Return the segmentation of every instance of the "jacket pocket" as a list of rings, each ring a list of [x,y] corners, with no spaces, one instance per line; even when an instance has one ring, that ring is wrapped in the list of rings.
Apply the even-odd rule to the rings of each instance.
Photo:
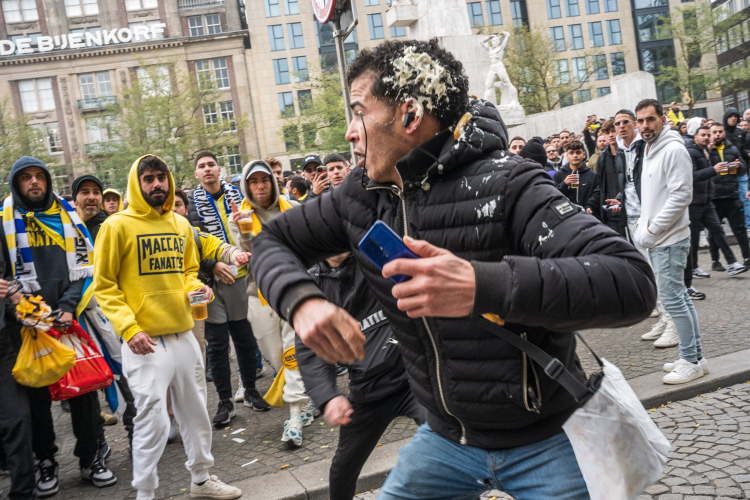
[[[149,292],[145,293],[140,306],[136,312],[136,320],[141,328],[150,335],[160,335],[181,332],[186,330],[185,325],[193,322],[186,293],[181,290],[165,290],[167,291]]]

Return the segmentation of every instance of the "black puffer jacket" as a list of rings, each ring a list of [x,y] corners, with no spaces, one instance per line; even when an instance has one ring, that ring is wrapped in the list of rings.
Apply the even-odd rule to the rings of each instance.
[[[367,341],[365,345],[365,358],[349,367],[349,400],[355,403],[365,403],[378,400],[408,387],[408,380],[392,329],[356,262],[351,254],[339,267],[333,268],[323,261],[308,271],[328,300],[347,311],[358,321]],[[339,395],[336,386],[335,366],[327,363],[319,357],[297,337],[296,342],[297,361],[307,393],[313,400],[316,407],[322,410],[327,402]]]
[[[97,214],[85,222],[85,224],[91,236],[93,242],[95,242],[95,240],[102,223],[104,222],[109,215],[106,211],[100,210]]]
[[[742,159],[738,150],[727,137],[724,141],[723,161],[717,147],[721,145],[716,143],[710,152],[710,162],[712,166],[724,161],[732,163],[738,158],[740,161],[740,165],[737,170],[736,174],[717,175],[713,178],[715,191],[712,199],[739,199],[739,187],[737,177],[747,173],[747,167],[746,162]]]
[[[731,107],[726,110],[723,119],[723,123],[727,138],[733,143],[742,156],[743,160],[748,161],[748,153],[750,153],[750,149],[746,143],[746,132],[738,125],[742,117],[737,108]],[[733,126],[728,125],[728,118],[733,115],[737,116],[737,123]]]
[[[393,327],[415,396],[427,408],[432,429],[453,441],[487,449],[514,447],[540,441],[562,432],[561,426],[578,405],[572,397],[518,350],[476,325],[480,317],[412,319],[399,310],[391,291],[393,285],[356,247],[375,221],[382,220],[400,234],[423,239],[473,263],[477,287],[473,314],[494,313],[506,320],[506,328],[524,337],[558,359],[581,380],[584,376],[575,352],[574,329],[630,325],[647,317],[655,305],[656,291],[651,267],[632,245],[588,214],[574,207],[555,187],[551,179],[537,163],[518,156],[507,157],[507,131],[494,105],[472,98],[469,111],[473,115],[456,142],[450,129],[443,131],[409,153],[395,165],[404,187],[370,181],[362,187],[362,169],[356,168],[338,189],[286,213],[267,224],[253,243],[252,271],[263,295],[281,316],[288,319],[298,304],[312,297],[324,297],[305,269],[323,259],[351,250]],[[533,398],[541,402],[540,413],[533,411]]]
[[[698,146],[692,138],[685,137],[685,144],[691,158],[693,167],[693,197],[690,205],[704,204],[710,202],[713,197],[714,191],[713,178],[717,175],[705,155],[705,149]]]

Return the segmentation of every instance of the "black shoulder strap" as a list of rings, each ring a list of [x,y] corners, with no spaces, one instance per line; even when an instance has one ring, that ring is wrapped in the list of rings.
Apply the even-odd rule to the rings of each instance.
[[[475,321],[478,326],[492,333],[525,353],[540,366],[544,368],[544,373],[564,387],[579,403],[590,397],[594,389],[583,384],[568,371],[560,360],[551,356],[537,346],[525,340],[497,324],[483,318],[476,317]],[[599,358],[583,339],[577,331],[576,334],[583,342],[596,359],[600,366],[604,365]]]

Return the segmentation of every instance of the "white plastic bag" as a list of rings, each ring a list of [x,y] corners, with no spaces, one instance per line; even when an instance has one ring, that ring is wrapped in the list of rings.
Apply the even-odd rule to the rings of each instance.
[[[602,358],[604,375],[600,389],[567,420],[563,427],[572,445],[592,500],[620,500],[636,498],[644,488],[653,484],[660,478],[671,447],[669,442],[649,416],[642,404],[617,367]]]

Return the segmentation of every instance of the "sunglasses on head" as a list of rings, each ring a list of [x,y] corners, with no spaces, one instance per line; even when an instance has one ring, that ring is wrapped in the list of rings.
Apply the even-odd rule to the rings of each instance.
[[[625,120],[614,122],[614,124],[615,126],[626,125],[632,122],[632,120],[625,119]]]

